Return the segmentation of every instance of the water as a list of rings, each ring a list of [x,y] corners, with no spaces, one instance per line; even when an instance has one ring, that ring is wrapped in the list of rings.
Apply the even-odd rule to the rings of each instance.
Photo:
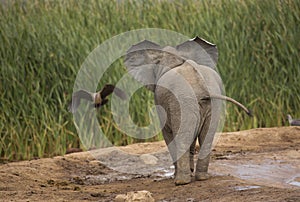
[[[300,187],[300,176],[298,176],[292,179],[293,180],[288,181],[288,184],[295,186],[296,186]]]
[[[223,160],[211,161],[209,169],[209,172],[215,175],[230,175],[242,179],[251,184],[251,186],[234,187],[236,190],[241,191],[251,189],[259,188],[259,186],[279,187],[281,188],[294,186],[292,187],[300,188],[300,158],[298,157],[298,153],[288,153],[282,152],[275,155],[268,153],[253,153],[229,155]],[[173,177],[173,175],[175,170],[169,154],[166,150],[160,152],[144,155],[135,155],[124,152],[117,149],[107,149],[94,153],[94,156],[103,164],[116,171],[118,171],[110,176],[88,176],[96,181],[119,180],[126,180],[141,177],[153,177],[156,179],[167,179]]]
[[[239,160],[233,159],[218,161],[213,162],[210,168],[212,173],[219,175],[231,175],[247,181],[248,182],[258,185],[261,185],[273,187],[288,187],[292,186],[296,187],[300,187],[300,169],[299,167],[300,163],[299,159],[295,161],[296,160],[286,160],[278,159],[274,160],[269,158],[267,159],[261,158],[256,160],[252,160],[256,158],[251,158],[251,160],[246,160],[239,158]]]
[[[238,191],[242,191],[247,190],[260,188],[262,186],[237,186],[233,188]]]

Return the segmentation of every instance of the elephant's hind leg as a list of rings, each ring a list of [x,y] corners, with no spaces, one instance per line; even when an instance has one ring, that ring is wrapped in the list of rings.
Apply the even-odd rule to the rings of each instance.
[[[189,159],[189,155],[190,155],[189,151],[187,151],[178,159],[177,164],[177,170],[175,178],[175,184],[178,185],[182,185],[190,183],[192,178],[190,168]]]
[[[194,155],[195,149],[196,139],[197,138],[190,134],[195,134],[195,132],[191,130],[190,131],[186,130],[185,129],[186,133],[182,133],[178,134],[175,139],[178,141],[176,141],[177,151],[176,149],[178,159],[177,162],[177,172],[175,178],[175,184],[177,185],[181,185],[190,183],[192,179],[192,173],[194,169]]]
[[[173,162],[174,168],[175,166],[175,171],[174,175],[176,176],[177,172],[177,164],[176,149],[177,151],[175,142],[173,142],[173,135],[171,130],[169,126],[168,125],[167,123],[162,130],[165,142],[168,148],[171,158]]]
[[[210,126],[210,116],[208,116],[205,121],[202,128],[199,136],[198,139],[200,147],[199,155],[196,166],[195,177],[196,180],[207,180],[210,176],[208,173],[208,169],[210,158],[212,144],[215,132],[215,128],[208,128],[212,126]]]
[[[182,185],[187,184],[191,182],[190,157],[190,150],[186,148],[186,151],[183,150],[185,147],[181,141],[177,141],[176,140],[172,141],[166,141],[168,146],[169,151],[171,156],[172,157],[175,168],[175,184],[178,185]],[[164,137],[166,137],[168,133],[164,130]],[[165,140],[171,140],[166,138],[165,138]]]
[[[200,181],[209,179],[211,175],[208,172],[208,167],[210,158],[210,154],[208,154],[205,158],[201,159],[198,159],[197,161],[195,177],[196,180]]]

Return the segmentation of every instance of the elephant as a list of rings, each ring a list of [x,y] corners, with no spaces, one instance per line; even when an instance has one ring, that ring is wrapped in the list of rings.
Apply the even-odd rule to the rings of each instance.
[[[163,47],[151,41],[145,40],[132,46],[127,50],[124,61],[126,67],[130,75],[154,93],[154,100],[157,107],[158,116],[162,125],[162,133],[175,167],[175,184],[180,185],[189,184],[192,180],[192,174],[195,170],[195,180],[205,180],[209,178],[208,169],[212,144],[224,106],[224,99],[240,106],[249,116],[251,113],[244,105],[229,97],[222,95],[223,90],[222,81],[218,73],[216,68],[218,57],[218,53],[216,45],[198,37],[194,38],[174,47],[170,46]],[[195,169],[194,161],[195,147],[197,138],[200,146],[200,150]]]

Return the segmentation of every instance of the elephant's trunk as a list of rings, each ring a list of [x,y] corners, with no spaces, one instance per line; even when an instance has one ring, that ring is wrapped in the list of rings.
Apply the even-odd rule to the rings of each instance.
[[[217,99],[219,99],[231,102],[236,105],[243,109],[249,116],[253,116],[252,112],[242,104],[232,98],[222,95],[212,94],[211,95],[206,97],[202,98],[202,100]]]

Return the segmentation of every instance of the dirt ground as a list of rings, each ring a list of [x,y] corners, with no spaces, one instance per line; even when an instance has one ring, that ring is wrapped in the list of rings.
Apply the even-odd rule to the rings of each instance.
[[[283,127],[279,128],[267,128],[227,133],[223,133],[219,136],[217,144],[214,148],[209,171],[213,176],[207,181],[194,181],[190,184],[182,186],[175,186],[172,175],[174,171],[167,151],[164,142],[146,143],[137,144],[119,148],[105,149],[89,152],[74,153],[59,157],[9,163],[0,165],[0,201],[113,201],[118,194],[126,194],[127,192],[145,190],[150,191],[155,200],[163,202],[172,201],[282,201],[294,202],[300,201],[300,127]]]

